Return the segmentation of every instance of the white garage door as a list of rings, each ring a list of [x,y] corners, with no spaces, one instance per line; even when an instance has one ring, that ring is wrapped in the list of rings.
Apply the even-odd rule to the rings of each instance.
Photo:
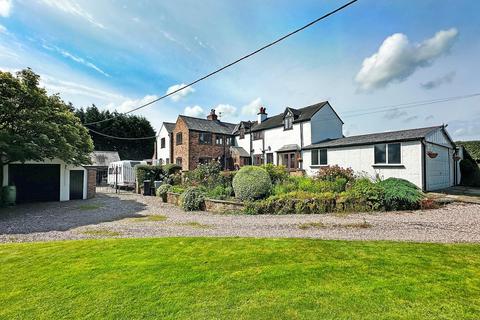
[[[447,188],[451,186],[450,179],[450,163],[449,151],[447,148],[429,144],[431,145],[427,145],[426,164],[426,187],[427,191],[438,190],[438,189]],[[431,152],[439,154],[435,158],[431,158],[428,154],[428,152]]]

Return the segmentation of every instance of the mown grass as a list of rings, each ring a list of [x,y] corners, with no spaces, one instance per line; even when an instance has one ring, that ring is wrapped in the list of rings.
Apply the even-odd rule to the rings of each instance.
[[[329,241],[298,239],[188,238],[164,238],[160,239],[117,239],[0,245],[0,319],[277,319],[477,319],[480,312],[480,246],[463,244],[420,244],[410,243]]]

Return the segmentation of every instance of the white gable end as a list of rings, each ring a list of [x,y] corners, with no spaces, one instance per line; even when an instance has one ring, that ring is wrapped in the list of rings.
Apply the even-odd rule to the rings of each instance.
[[[311,119],[311,143],[315,143],[329,139],[335,139],[343,137],[343,124],[341,120],[330,105],[326,103]]]

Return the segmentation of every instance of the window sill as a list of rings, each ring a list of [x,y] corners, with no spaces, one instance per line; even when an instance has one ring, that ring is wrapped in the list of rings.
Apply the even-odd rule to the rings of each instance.
[[[320,165],[310,165],[310,168],[313,168],[326,167],[329,165],[327,164],[322,164]]]
[[[293,130],[293,126],[292,128],[284,128],[284,132],[285,131]]]
[[[402,164],[373,164],[372,167],[380,168],[384,167],[382,168],[404,168],[406,167]]]

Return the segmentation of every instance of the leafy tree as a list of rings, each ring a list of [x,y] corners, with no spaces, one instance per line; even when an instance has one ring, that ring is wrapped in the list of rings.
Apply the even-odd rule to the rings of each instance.
[[[126,137],[130,138],[155,136],[155,131],[148,120],[141,116],[129,115],[125,115],[117,112],[101,111],[93,104],[91,107],[83,108],[76,110],[77,117],[84,123],[96,122],[114,117],[114,119],[100,123],[87,126],[98,132],[109,135],[119,137]],[[154,151],[154,143],[155,139],[129,140],[125,140],[109,138],[91,131],[89,132],[94,142],[95,150],[112,151],[118,151],[121,159],[141,160],[151,158]]]
[[[93,149],[93,143],[86,129],[71,110],[73,106],[65,104],[58,95],[48,95],[45,89],[39,87],[39,76],[29,69],[25,69],[13,75],[8,72],[0,72],[0,169],[3,165],[16,161],[24,162],[28,160],[39,161],[46,159],[58,158],[68,163],[77,165],[90,163],[89,155]]]

